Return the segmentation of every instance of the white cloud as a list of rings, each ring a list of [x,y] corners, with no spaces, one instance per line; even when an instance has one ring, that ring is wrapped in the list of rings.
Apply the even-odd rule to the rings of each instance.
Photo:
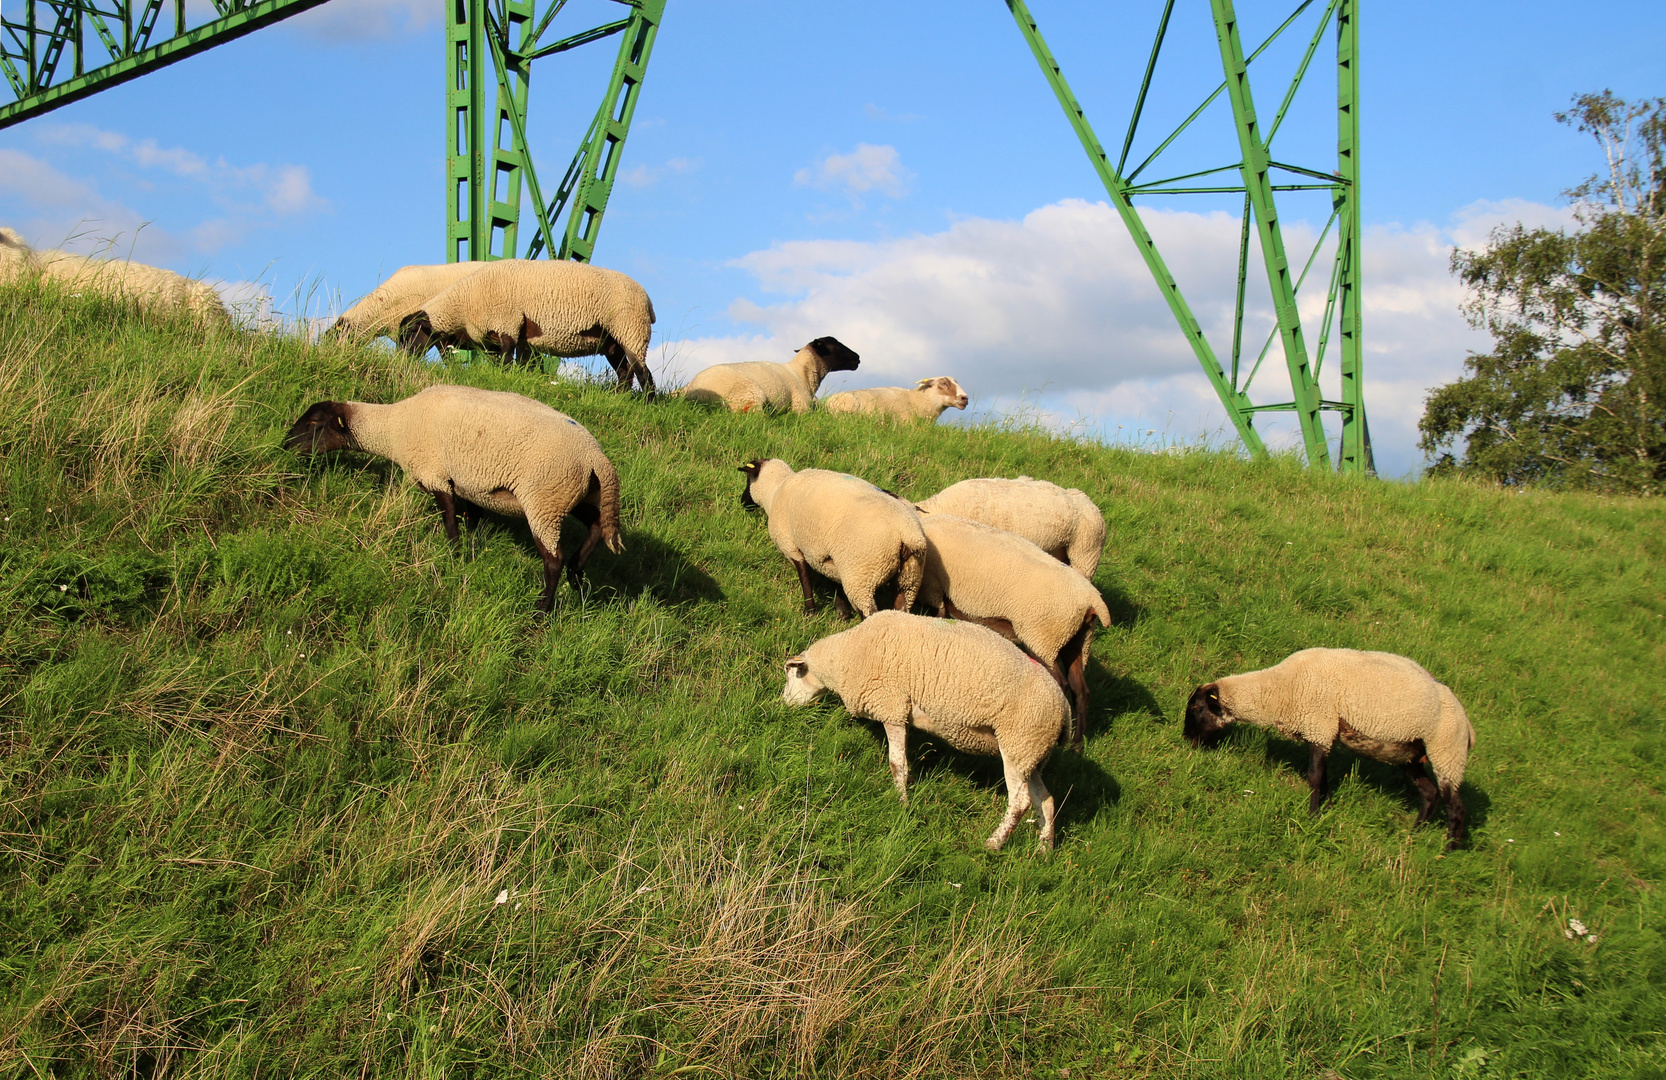
[[[912,174],[902,167],[899,153],[894,146],[859,143],[850,154],[831,154],[817,161],[813,167],[796,170],[794,178],[795,184],[822,190],[841,190],[853,197],[876,191],[893,198],[899,198],[906,194]]]
[[[629,186],[640,189],[652,186],[667,176],[682,175],[698,170],[703,162],[699,159],[679,158],[672,158],[657,166],[638,165],[621,173],[620,178]]]
[[[807,340],[830,333],[863,355],[859,372],[834,375],[826,389],[908,383],[926,375],[953,374],[974,396],[974,412],[1021,408],[1055,425],[1116,437],[1155,430],[1162,437],[1190,440],[1201,433],[1232,443],[1237,435],[1116,213],[1107,204],[1068,200],[1037,209],[1018,221],[967,218],[939,233],[879,241],[793,241],[748,254],[734,263],[752,274],[769,303],[737,298],[728,316],[757,332],[667,342],[660,352],[673,381],[715,363],[762,359],[782,361]],[[1553,223],[1566,219],[1555,207],[1509,201],[1465,207],[1447,228],[1389,226],[1369,229],[1364,239],[1366,398],[1379,469],[1386,475],[1404,475],[1419,466],[1415,429],[1428,390],[1459,376],[1467,352],[1486,348],[1486,337],[1468,327],[1459,310],[1463,290],[1447,271],[1451,248],[1506,220]],[[1154,210],[1142,215],[1218,356],[1229,348],[1239,224],[1229,215]],[[1247,370],[1274,325],[1264,286],[1253,272],[1242,367]],[[1309,350],[1316,351],[1329,253],[1320,252],[1300,303]],[[1289,383],[1276,339],[1249,393],[1260,404],[1289,399]],[[1300,445],[1293,421],[1263,414],[1256,425],[1271,446]],[[1286,246],[1299,269],[1318,232],[1306,222],[1285,222]],[[1340,396],[1334,335],[1319,378],[1326,398]]]

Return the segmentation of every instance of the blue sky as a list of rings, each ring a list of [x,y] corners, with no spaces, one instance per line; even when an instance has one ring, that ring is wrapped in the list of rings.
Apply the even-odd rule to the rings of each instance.
[[[828,389],[955,374],[985,411],[1021,408],[1115,438],[1186,439],[1223,430],[1224,420],[1002,2],[798,5],[670,0],[595,261],[639,278],[659,311],[654,364],[673,378],[726,359],[784,358],[807,337],[831,332],[864,354],[864,367]],[[0,221],[49,246],[77,231],[134,242],[135,257],[225,282],[260,281],[286,310],[298,288],[315,308],[356,298],[401,264],[443,260],[440,6],[432,0],[332,0],[321,9],[0,133]],[[1561,192],[1601,164],[1591,142],[1550,119],[1575,93],[1607,87],[1626,98],[1665,94],[1666,7],[1599,0],[1587,4],[1366,2],[1361,19],[1368,404],[1381,468],[1399,476],[1419,465],[1414,429],[1426,389],[1457,376],[1466,350],[1486,345],[1464,325],[1446,263],[1452,244],[1477,244],[1498,221],[1564,222]],[[1033,2],[1032,8],[1104,142],[1118,146],[1161,4]],[[1205,325],[1220,343],[1238,227],[1205,199],[1148,204],[1150,224]],[[547,186],[559,175],[600,96],[613,42],[539,62],[532,86],[532,142]],[[1218,54],[1202,0],[1182,0],[1138,143],[1147,148],[1220,79]],[[1323,166],[1334,147],[1324,50],[1279,139],[1279,156]],[[1313,11],[1252,69],[1261,111],[1273,110]],[[1236,160],[1221,104],[1164,164]],[[1328,206],[1291,202],[1282,209],[1293,251],[1322,225]],[[1241,2],[1245,40],[1257,41],[1295,6]],[[606,0],[573,0],[556,25],[571,31],[618,16]],[[1276,349],[1255,391],[1262,401],[1281,395]]]

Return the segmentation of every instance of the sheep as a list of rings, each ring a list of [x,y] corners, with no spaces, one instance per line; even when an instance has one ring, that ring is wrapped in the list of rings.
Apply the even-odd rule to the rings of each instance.
[[[953,378],[946,376],[920,380],[913,389],[901,387],[885,387],[853,390],[830,395],[821,404],[830,412],[876,414],[903,420],[927,420],[935,422],[947,408],[965,409],[968,403],[967,395]]]
[[[540,402],[518,394],[439,384],[393,404],[323,401],[309,408],[286,434],[285,447],[304,454],[349,448],[385,457],[400,465],[420,489],[432,495],[443,516],[446,534],[454,544],[459,538],[456,516],[459,505],[472,520],[482,507],[505,515],[525,517],[544,566],[544,590],[536,609],[551,613],[563,560],[559,540],[563,517],[570,513],[590,528],[567,573],[576,589],[588,558],[600,540],[616,555],[625,551],[619,528],[619,476],[597,441],[578,421]]]
[[[1462,842],[1465,817],[1459,789],[1476,734],[1456,696],[1415,661],[1391,653],[1345,649],[1312,648],[1296,652],[1272,668],[1231,676],[1198,687],[1191,696],[1185,713],[1184,734],[1194,747],[1218,743],[1228,725],[1241,720],[1310,744],[1310,813],[1317,814],[1326,798],[1326,762],[1336,740],[1363,756],[1402,767],[1422,798],[1416,825],[1429,821],[1437,803],[1437,787],[1424,775],[1423,762],[1431,765],[1448,810],[1448,852]]]
[[[1075,702],[1074,723],[1068,733],[1072,749],[1079,753],[1083,750],[1089,702],[1085,673],[1094,624],[1109,625],[1111,615],[1100,593],[1087,578],[1018,535],[952,515],[930,513],[920,519],[929,546],[918,600],[938,614],[983,624],[1020,645],[1044,665],[1062,687],[1068,685]]]
[[[400,335],[406,349],[419,356],[435,343],[444,348],[479,349],[525,361],[538,352],[564,357],[603,355],[616,372],[619,390],[629,390],[634,378],[649,395],[656,389],[646,358],[655,315],[651,300],[641,285],[623,273],[569,260],[503,260],[494,261],[431,297],[402,323]]]
[[[54,249],[32,249],[15,230],[0,227],[0,280],[13,281],[26,274],[35,274],[69,289],[92,290],[117,298],[132,299],[142,311],[155,315],[187,317],[200,328],[230,328],[233,320],[217,290],[205,282],[190,279],[172,271],[126,260],[93,258]]]
[[[817,469],[794,470],[778,459],[757,459],[738,467],[748,477],[740,502],[746,509],[761,509],[767,514],[769,536],[798,573],[806,615],[817,610],[808,574],[811,567],[839,584],[834,603],[841,617],[850,618],[852,603],[864,619],[876,612],[875,592],[883,582],[896,578],[895,608],[905,612],[913,606],[923,576],[928,546],[917,514],[907,502],[854,476]]]
[[[788,363],[756,362],[714,365],[700,372],[681,392],[685,399],[698,402],[724,404],[733,412],[790,410],[803,415],[814,407],[816,391],[828,374],[835,371],[853,371],[859,367],[859,355],[831,336],[823,336],[804,345]]]
[[[984,844],[989,851],[999,851],[1024,813],[1034,807],[1040,812],[1039,849],[1052,851],[1055,835],[1056,804],[1039,773],[1068,719],[1069,708],[1056,682],[1037,663],[999,635],[983,627],[890,611],[880,612],[855,627],[823,638],[785,662],[784,701],[806,706],[825,690],[832,690],[854,717],[880,721],[887,736],[890,774],[903,804],[907,804],[907,728],[911,726],[941,739],[960,751],[1002,758],[1008,797],[1006,816]]]
[[[381,336],[396,338],[405,320],[422,309],[427,301],[458,281],[490,265],[489,261],[473,260],[446,264],[408,265],[397,270],[375,289],[348,308],[326,332],[326,336],[348,335],[366,338]]]
[[[1093,501],[1080,489],[1067,489],[1022,475],[1016,479],[983,478],[961,481],[916,505],[924,513],[946,513],[976,521],[1022,536],[1091,579],[1097,571],[1106,535],[1105,519]]]

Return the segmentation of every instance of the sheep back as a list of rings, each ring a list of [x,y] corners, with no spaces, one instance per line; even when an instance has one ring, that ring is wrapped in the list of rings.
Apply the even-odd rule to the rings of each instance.
[[[917,505],[922,512],[951,514],[1023,536],[1057,559],[1065,561],[1089,578],[1096,573],[1106,533],[1105,521],[1097,506],[1080,489],[1066,489],[1052,483],[1023,476],[1016,479],[978,478],[958,482]]]
[[[475,345],[503,345],[517,341],[524,332],[527,345],[537,351],[567,358],[601,353],[609,339],[618,342],[633,362],[644,363],[656,314],[643,286],[621,272],[567,260],[497,259],[430,298],[421,309],[436,335],[449,339],[462,338]]]
[[[691,401],[726,405],[732,412],[809,412],[814,399],[813,393],[798,374],[786,365],[763,361],[715,365],[699,372],[682,391],[682,396]]]
[[[905,608],[912,605],[923,576],[928,544],[918,515],[911,506],[857,477],[825,470],[809,469],[794,472],[776,490],[766,507],[771,537],[783,554],[842,584],[850,601],[867,614],[872,605],[872,595],[882,583],[894,577]]]
[[[127,260],[94,258],[53,249],[32,249],[14,229],[0,229],[0,275],[11,281],[25,274],[36,274],[67,289],[92,290],[111,297],[133,301],[144,313],[186,318],[199,328],[231,327],[232,319],[217,290],[204,282],[188,278],[173,271]]]
[[[402,267],[341,314],[332,329],[368,337],[395,336],[405,319],[421,310],[427,301],[457,282],[489,265],[484,259],[444,264],[415,264]]]

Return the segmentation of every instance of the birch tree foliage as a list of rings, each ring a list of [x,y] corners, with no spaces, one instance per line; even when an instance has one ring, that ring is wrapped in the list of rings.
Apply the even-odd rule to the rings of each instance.
[[[1666,98],[1629,103],[1606,92],[1579,96],[1557,120],[1592,136],[1603,156],[1604,168],[1564,194],[1573,201],[1576,227],[1571,230],[1528,229],[1519,224],[1496,228],[1482,251],[1453,251],[1451,270],[1472,290],[1463,310],[1473,326],[1487,330],[1494,340],[1491,352],[1467,357],[1464,378],[1431,391],[1420,426],[1420,446],[1432,461],[1430,473],[1466,473],[1505,484],[1534,483],[1642,494],[1666,491],[1666,190]]]

